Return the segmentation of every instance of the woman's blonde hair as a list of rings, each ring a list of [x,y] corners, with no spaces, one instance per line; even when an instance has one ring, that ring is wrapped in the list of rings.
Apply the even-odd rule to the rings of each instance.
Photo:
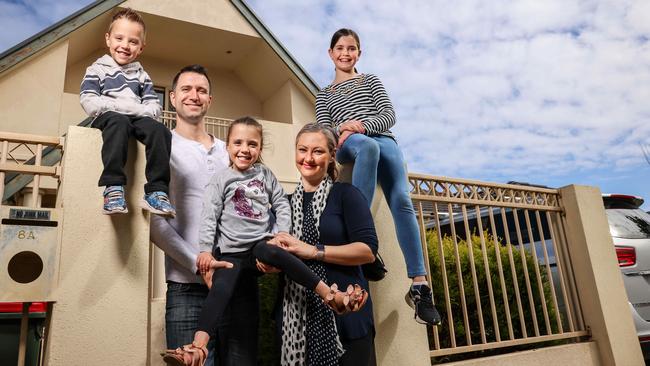
[[[299,139],[302,134],[309,133],[321,133],[326,139],[327,143],[327,147],[334,158],[335,156],[336,148],[338,144],[338,137],[332,128],[322,124],[316,123],[309,123],[302,128],[297,134],[295,143],[297,144]],[[330,178],[334,181],[336,181],[339,175],[339,170],[338,165],[335,159],[328,166],[327,173]]]

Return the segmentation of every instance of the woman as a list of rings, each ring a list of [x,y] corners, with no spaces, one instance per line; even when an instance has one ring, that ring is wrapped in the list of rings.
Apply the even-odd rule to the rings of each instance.
[[[326,250],[318,245],[318,236],[312,221],[305,225],[300,221],[292,220],[292,208],[277,180],[271,171],[261,163],[263,140],[263,126],[252,117],[243,117],[232,122],[228,129],[226,142],[230,160],[230,167],[218,173],[212,178],[205,194],[199,243],[203,250],[197,259],[196,265],[200,273],[214,271],[213,265],[219,265],[209,251],[215,240],[215,231],[219,231],[218,247],[221,252],[220,259],[233,264],[229,269],[215,272],[206,282],[210,290],[199,319],[193,342],[177,350],[171,350],[162,356],[166,364],[182,366],[202,365],[208,354],[206,347],[212,336],[218,329],[227,310],[249,306],[249,301],[232,296],[234,290],[256,275],[255,261],[259,260],[283,270],[295,288],[302,290],[302,297],[316,305],[305,308],[314,312],[307,313],[309,322],[308,333],[318,337],[307,337],[309,348],[317,351],[309,359],[313,365],[326,365],[328,360],[337,361],[336,335],[332,310],[338,313],[359,312],[367,302],[369,294],[357,284],[343,283],[342,288],[348,291],[340,291],[335,283],[325,284],[327,276],[322,265],[318,264],[313,268],[294,255],[278,246],[284,238],[287,248],[302,249],[302,242],[292,239],[288,232],[291,224],[299,230],[299,237],[315,245],[301,258],[323,260]],[[273,214],[280,231],[273,240],[267,240],[269,233],[269,220]],[[305,180],[306,196],[313,192],[310,187],[311,180]],[[319,147],[312,156],[316,156],[325,151]],[[239,360],[245,364],[254,364],[255,360]],[[317,170],[319,160],[315,160],[313,167]],[[305,164],[311,164],[311,159],[303,159]],[[251,344],[250,352],[254,352],[255,344]],[[366,248],[365,252],[372,256],[372,252]],[[333,185],[328,177],[329,188]]]
[[[334,183],[338,174],[335,161],[336,136],[332,130],[319,124],[309,124],[300,130],[296,138],[296,165],[301,175],[301,181],[291,197],[292,215],[292,234],[280,233],[275,238],[280,246],[304,260],[323,275],[327,283],[336,283],[343,288],[355,283],[368,288],[359,265],[373,262],[377,248],[377,238],[372,218],[362,195],[354,186],[344,183]],[[343,316],[336,315],[311,293],[289,281],[284,289],[282,327],[282,365],[368,365],[374,363],[374,328],[371,299],[361,309]]]
[[[415,309],[415,319],[420,323],[435,325],[440,324],[440,316],[433,305],[431,292],[426,279],[427,272],[420,242],[420,233],[410,196],[404,160],[402,154],[390,129],[395,123],[395,114],[389,98],[379,78],[371,74],[359,74],[355,66],[361,55],[359,36],[351,29],[339,29],[332,37],[329,50],[329,55],[335,66],[335,77],[332,83],[320,91],[316,98],[316,114],[317,122],[335,128],[339,135],[339,150],[335,156],[341,164],[354,163],[352,175],[352,184],[360,190],[367,200],[368,206],[372,202],[377,181],[380,183],[393,217],[399,244],[405,260],[408,275],[412,280],[412,284],[406,296],[407,303]]]

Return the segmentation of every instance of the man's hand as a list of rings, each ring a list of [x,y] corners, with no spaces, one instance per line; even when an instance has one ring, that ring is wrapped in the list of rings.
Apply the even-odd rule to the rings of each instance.
[[[206,273],[210,270],[210,265],[211,261],[215,260],[211,253],[207,252],[202,252],[198,255],[196,264],[199,272],[202,275]]]
[[[212,269],[207,272],[201,272],[201,276],[204,282],[209,289],[212,287],[212,279],[214,272]]]
[[[199,268],[199,272],[203,280],[210,289],[212,285],[212,278],[215,270],[220,269],[228,269],[233,268],[234,265],[230,262],[225,261],[221,261],[214,259],[210,253],[206,252],[202,252],[197,259],[197,267]],[[200,268],[199,262],[204,262],[209,259],[208,265],[208,269],[203,272]]]
[[[224,269],[229,269],[234,267],[234,265],[230,262],[213,259],[210,263],[210,268],[211,270]]]

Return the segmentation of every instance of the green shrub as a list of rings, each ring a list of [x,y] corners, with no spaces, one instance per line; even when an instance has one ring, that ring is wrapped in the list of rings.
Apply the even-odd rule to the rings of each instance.
[[[277,365],[279,361],[278,349],[275,343],[275,323],[272,317],[272,310],[276,300],[278,275],[264,275],[259,279],[260,299],[259,359],[259,365]],[[453,239],[446,235],[442,240],[452,314],[453,315],[456,346],[466,345],[466,335],[461,304]],[[450,347],[449,318],[446,308],[440,260],[438,253],[438,235],[436,231],[428,231],[427,240],[434,299],[443,319],[443,324],[437,328],[442,349]],[[469,251],[465,240],[458,239],[458,248],[471,338],[473,344],[481,343],[478,315],[470,266]],[[497,341],[492,315],[480,239],[479,235],[472,235],[471,240],[487,342]],[[484,238],[501,340],[509,340],[505,309],[494,247],[494,237],[487,232],[483,232]],[[500,245],[500,253],[508,302],[511,317],[514,339],[523,338],[509,259],[507,245]],[[512,254],[517,278],[524,321],[528,338],[535,335],[524,275],[523,266],[518,246],[512,246]],[[534,266],[538,265],[530,252],[526,251],[525,256],[535,307],[535,312],[540,334],[544,336],[547,332]],[[556,314],[551,299],[550,284],[547,278],[545,267],[541,266],[540,271],[552,334],[557,332]],[[487,353],[456,355],[453,359],[462,359],[476,357]],[[500,349],[490,353],[501,353],[507,350]],[[532,347],[524,345],[515,348],[523,349]]]
[[[492,316],[487,281],[491,281],[501,341],[509,339],[505,307],[495,251],[494,238],[487,231],[483,233],[487,255],[490,279],[486,275],[480,237],[476,235],[471,235],[471,242],[487,343],[496,341],[496,332]],[[445,235],[442,240],[453,323],[453,327],[457,346],[467,345],[466,334],[462,309],[453,238]],[[443,324],[438,327],[441,348],[450,347],[449,316],[446,309],[438,244],[438,233],[434,230],[427,233],[428,250],[432,280],[434,301],[443,319]],[[469,251],[466,241],[458,238],[457,243],[469,325],[470,336],[473,344],[481,343],[478,312],[472,279]],[[499,246],[505,285],[512,324],[514,338],[523,338],[512,273],[507,245]],[[528,337],[535,336],[532,313],[525,281],[523,264],[518,246],[512,246],[512,255],[517,279],[524,322]],[[525,251],[525,261],[527,266],[536,317],[540,334],[544,336],[547,332],[535,269],[537,265],[530,251]],[[552,304],[550,286],[544,266],[540,266],[540,274],[552,333],[557,332],[556,313]]]

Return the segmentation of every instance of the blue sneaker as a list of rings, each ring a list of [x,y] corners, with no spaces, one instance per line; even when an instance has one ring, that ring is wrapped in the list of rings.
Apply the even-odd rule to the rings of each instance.
[[[109,215],[118,214],[124,214],[128,213],[128,209],[126,203],[123,186],[106,186],[103,195],[104,197],[103,214]]]
[[[156,191],[145,195],[141,203],[142,208],[156,214],[163,216],[175,217],[176,212],[174,207],[170,202],[168,196],[165,192],[160,191]]]

